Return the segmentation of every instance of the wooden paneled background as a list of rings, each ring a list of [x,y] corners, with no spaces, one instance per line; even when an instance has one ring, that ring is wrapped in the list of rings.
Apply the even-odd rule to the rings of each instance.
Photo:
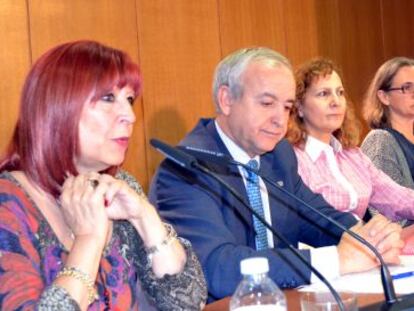
[[[331,58],[342,68],[345,85],[358,112],[360,112],[361,100],[369,82],[378,66],[389,57],[402,55],[414,58],[414,0],[0,0],[0,28],[3,39],[0,48],[0,151],[4,150],[10,138],[18,111],[19,93],[25,76],[30,66],[44,51],[61,42],[79,39],[93,39],[127,51],[141,66],[144,81],[143,94],[135,106],[137,117],[134,135],[125,165],[141,182],[146,188],[161,158],[149,145],[149,139],[155,137],[175,144],[192,128],[199,117],[214,116],[214,110],[211,98],[211,81],[214,68],[221,57],[238,48],[255,45],[269,46],[286,55],[295,66],[313,57],[324,56]]]

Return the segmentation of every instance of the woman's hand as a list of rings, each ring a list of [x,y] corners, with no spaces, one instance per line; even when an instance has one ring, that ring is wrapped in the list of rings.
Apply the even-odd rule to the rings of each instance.
[[[401,236],[405,243],[405,245],[402,251],[402,254],[407,255],[414,255],[414,225],[410,225],[410,226],[403,228],[401,235]]]
[[[99,182],[100,178],[99,174],[95,173],[89,173],[76,176],[69,176],[65,181],[62,187],[62,192],[60,197],[60,201],[63,215],[67,224],[76,238],[92,238],[105,244],[109,230],[110,225],[110,221],[105,208],[104,200],[105,194],[108,190],[108,184]]]
[[[157,245],[161,245],[167,236],[167,231],[158,214],[155,208],[150,204],[145,196],[137,194],[126,182],[117,179],[109,175],[101,174],[98,179],[99,185],[105,185],[105,192],[102,199],[105,202],[106,210],[109,219],[116,220],[121,219],[130,221],[132,225],[137,231],[147,248]],[[156,276],[161,277],[166,274],[174,274],[182,271],[186,261],[186,254],[181,244],[175,239],[170,245],[163,247],[161,252],[154,253],[152,260],[153,270]],[[165,256],[169,257],[168,264],[165,260]]]
[[[75,268],[90,277],[93,282],[96,278],[103,250],[109,238],[111,231],[111,222],[106,212],[104,201],[105,194],[108,189],[108,184],[99,182],[101,176],[94,172],[75,176],[68,176],[62,187],[62,192],[60,198],[62,213],[65,221],[72,231],[75,237],[73,242],[69,248],[69,253],[64,266],[70,268]],[[60,275],[55,279],[54,283],[66,289],[73,299],[77,301],[82,310],[88,309],[89,300],[93,293],[91,289],[85,286],[85,282],[69,275]]]
[[[101,174],[98,182],[106,184],[106,191],[104,196],[104,200],[107,210],[107,214],[110,219],[117,220],[121,219],[130,221],[135,220],[139,220],[145,217],[148,213],[154,209],[152,205],[148,201],[145,196],[137,194],[126,182],[117,179],[109,175]]]

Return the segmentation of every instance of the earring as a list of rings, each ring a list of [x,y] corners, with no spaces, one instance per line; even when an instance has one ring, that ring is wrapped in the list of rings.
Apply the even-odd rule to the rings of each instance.
[[[303,118],[303,112],[300,110],[298,110],[298,116],[301,118]]]

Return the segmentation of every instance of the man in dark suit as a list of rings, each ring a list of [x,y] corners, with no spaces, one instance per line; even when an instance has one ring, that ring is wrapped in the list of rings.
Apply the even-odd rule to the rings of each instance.
[[[260,169],[286,189],[346,226],[351,227],[379,247],[388,261],[397,262],[400,243],[398,226],[389,223],[381,216],[377,216],[369,223],[363,226],[350,214],[340,213],[329,206],[322,197],[311,192],[304,184],[298,175],[296,158],[291,147],[283,138],[286,132],[289,112],[295,101],[295,84],[290,64],[286,58],[272,50],[264,48],[239,50],[225,58],[216,69],[213,90],[217,113],[216,119],[202,119],[180,144],[228,154],[239,162],[246,163],[253,159],[259,163]],[[239,267],[240,260],[248,257],[263,256],[269,259],[271,276],[281,288],[296,287],[310,281],[314,276],[282,243],[260,227],[246,208],[224,188],[212,178],[197,171],[188,171],[166,159],[161,165],[151,185],[150,200],[158,206],[161,215],[174,225],[180,236],[190,240],[202,264],[208,284],[210,300],[218,299],[232,294],[241,278]],[[296,247],[300,241],[317,248],[310,250],[300,250],[302,254],[328,277],[354,271],[369,269],[377,264],[369,252],[333,226],[259,178],[257,182],[258,194],[253,200],[248,188],[251,183],[250,178],[244,168],[210,165],[210,169],[214,171],[243,196],[246,202],[256,205],[258,195],[261,210],[265,218]]]

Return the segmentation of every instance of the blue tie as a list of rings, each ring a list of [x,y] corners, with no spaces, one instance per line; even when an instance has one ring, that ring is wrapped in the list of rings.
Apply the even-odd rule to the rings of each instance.
[[[259,184],[259,180],[258,175],[250,171],[246,171],[248,175],[246,181],[247,193],[249,201],[251,206],[258,214],[264,218],[264,211],[261,196]],[[253,216],[253,222],[256,233],[256,237],[255,241],[257,250],[263,250],[268,248],[268,243],[266,231],[266,228],[260,221],[256,216]],[[251,160],[246,164],[250,167],[257,170],[258,168],[258,162],[255,160]]]

